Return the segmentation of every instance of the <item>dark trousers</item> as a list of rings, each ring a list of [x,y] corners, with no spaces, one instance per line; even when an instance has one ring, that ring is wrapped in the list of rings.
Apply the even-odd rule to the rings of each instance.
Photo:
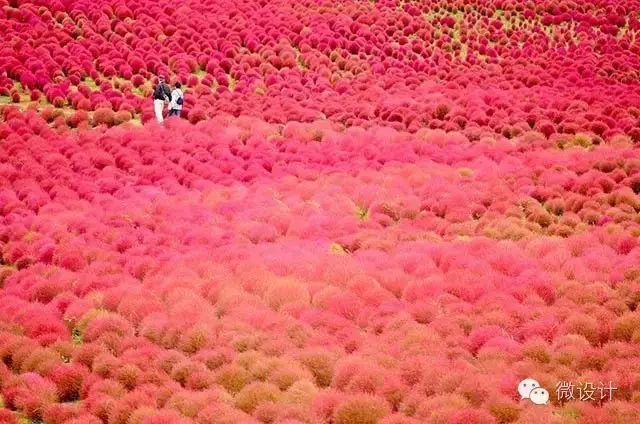
[[[181,110],[175,109],[170,109],[168,113],[168,116],[173,116],[180,117],[181,113]]]

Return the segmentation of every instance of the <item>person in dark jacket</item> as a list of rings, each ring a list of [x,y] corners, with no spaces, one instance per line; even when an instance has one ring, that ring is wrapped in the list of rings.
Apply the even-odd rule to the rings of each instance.
[[[164,76],[160,75],[159,77],[159,81],[155,88],[153,93],[154,111],[158,123],[162,123],[164,119],[163,114],[164,105],[170,101],[171,97],[171,89],[165,82]]]

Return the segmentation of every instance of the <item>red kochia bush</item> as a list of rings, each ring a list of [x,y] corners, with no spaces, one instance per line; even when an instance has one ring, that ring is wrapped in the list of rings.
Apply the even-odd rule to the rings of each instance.
[[[207,115],[204,109],[198,108],[193,108],[195,109],[191,109],[188,113],[188,120],[193,124],[194,124],[207,119]]]
[[[59,247],[54,254],[53,259],[55,264],[72,271],[77,271],[81,269],[86,264],[86,260],[83,256],[81,251],[77,247],[73,246],[67,247]]]
[[[80,391],[84,379],[88,374],[88,369],[79,364],[63,364],[56,367],[50,372],[49,377],[57,386],[59,399],[63,402],[72,402],[78,400],[80,396]]]
[[[80,405],[60,404],[53,404],[48,406],[47,406],[43,413],[43,422],[47,423],[56,424],[62,424],[66,423],[80,415]]]
[[[488,412],[482,410],[476,409],[466,409],[455,412],[450,418],[449,422],[453,424],[494,424],[496,421],[494,417]]]
[[[6,409],[0,408],[0,423],[5,424],[18,424],[18,421],[16,415],[11,411]]]
[[[120,337],[123,337],[134,333],[133,329],[130,323],[120,316],[115,314],[106,314],[108,315],[98,316],[92,320],[87,327],[83,335],[83,339],[89,342],[93,341],[108,333],[112,333]]]
[[[67,125],[71,128],[77,128],[89,123],[89,114],[84,110],[79,110],[72,114],[67,116],[66,121]]]
[[[42,415],[44,410],[47,406],[57,402],[55,385],[38,375],[33,373],[26,373],[11,380],[3,383],[3,392],[7,405],[11,409],[17,409],[29,418],[38,420],[42,419]]]

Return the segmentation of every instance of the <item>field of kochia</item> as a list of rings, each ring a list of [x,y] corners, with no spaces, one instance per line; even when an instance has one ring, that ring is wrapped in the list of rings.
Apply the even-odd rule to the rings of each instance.
[[[640,417],[640,1],[357,0],[184,0],[0,0],[0,257],[0,424],[503,424],[635,424]],[[158,74],[184,86],[184,116],[155,123],[151,94]],[[549,404],[537,405],[519,394],[519,382],[533,378],[549,392]],[[596,387],[591,397],[582,396],[585,383]],[[573,383],[573,398],[558,390]],[[601,385],[615,387],[604,397]]]

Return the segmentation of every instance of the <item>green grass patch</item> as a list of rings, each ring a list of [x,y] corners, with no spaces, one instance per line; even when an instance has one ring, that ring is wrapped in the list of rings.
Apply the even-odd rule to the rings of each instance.
[[[76,327],[72,329],[72,342],[77,345],[82,344],[82,333],[80,329]]]
[[[20,101],[17,103],[13,103],[11,96],[0,96],[0,104],[19,104],[25,105],[31,101],[30,95],[28,90],[24,88],[20,82],[14,82],[13,88],[20,96]]]
[[[571,408],[566,408],[558,410],[559,411],[554,412],[554,414],[565,419],[567,419],[577,421],[580,417],[580,411],[574,407],[569,407]]]
[[[308,65],[304,63],[299,54],[296,57],[296,59],[297,67],[302,70],[306,70],[308,69]]]
[[[109,80],[113,83],[117,83],[116,82],[120,84],[120,86],[129,82],[130,81],[126,79],[118,76],[114,76]]]
[[[425,21],[431,22],[431,21],[436,19],[440,17],[439,16],[436,12],[432,11],[430,11],[422,13],[423,19],[425,19]]]
[[[42,421],[40,420],[32,419],[22,416],[18,416],[18,423],[21,424],[42,424]]]
[[[148,82],[144,82],[146,83],[144,84],[139,87],[135,87],[132,89],[132,93],[139,96],[143,97],[144,95],[144,91],[143,93],[144,88],[149,86],[149,84]]]
[[[93,90],[97,90],[99,88],[94,79],[90,77],[85,77],[85,80],[84,78],[83,83],[91,89]]]
[[[359,205],[357,207],[357,215],[360,220],[364,220],[368,219],[368,210],[365,206]]]
[[[230,75],[228,75],[228,85],[229,91],[234,91],[236,86],[237,86],[237,80],[233,77]]]
[[[140,118],[133,118],[126,123],[129,124],[140,127],[142,126],[142,122]]]
[[[467,59],[468,53],[468,47],[466,43],[461,43],[460,53],[459,55],[460,59],[465,60]]]

